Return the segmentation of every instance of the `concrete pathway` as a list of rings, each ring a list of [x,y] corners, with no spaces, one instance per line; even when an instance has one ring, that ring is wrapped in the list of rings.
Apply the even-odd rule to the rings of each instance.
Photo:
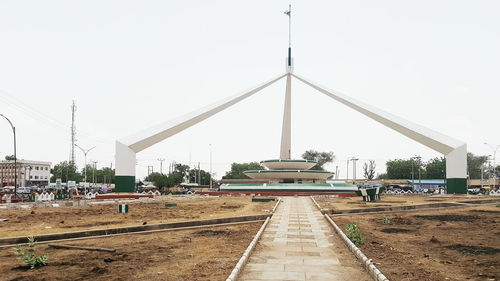
[[[308,197],[285,197],[270,221],[249,261],[244,268],[238,280],[326,280],[370,280],[368,273],[364,270],[338,238],[326,220]]]

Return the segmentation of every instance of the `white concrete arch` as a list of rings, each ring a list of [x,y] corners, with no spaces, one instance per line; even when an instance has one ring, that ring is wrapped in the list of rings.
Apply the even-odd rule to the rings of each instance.
[[[330,90],[293,73],[289,66],[286,73],[247,91],[227,98],[206,107],[200,109],[119,140],[116,143],[116,191],[125,191],[130,192],[134,190],[136,153],[186,129],[241,101],[251,96],[286,76],[286,87],[280,155],[280,159],[290,159],[291,143],[291,80],[292,76],[329,97],[402,134],[428,147],[445,155],[446,159],[446,170],[448,193],[466,193],[466,157],[467,151],[465,143],[386,112],[340,93],[336,91]]]

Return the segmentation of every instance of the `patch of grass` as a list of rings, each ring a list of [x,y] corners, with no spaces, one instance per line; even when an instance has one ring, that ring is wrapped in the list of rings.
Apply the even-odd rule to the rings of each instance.
[[[346,224],[345,225],[346,231],[346,235],[355,245],[359,245],[364,243],[365,239],[364,235],[355,222],[350,223]]]
[[[34,237],[28,237],[28,243],[26,246],[16,245],[15,248],[15,252],[19,260],[23,262],[25,265],[30,267],[30,269],[34,269],[36,267],[40,267],[46,265],[48,260],[48,256],[44,255],[36,255],[36,242]]]
[[[391,218],[387,217],[383,217],[382,222],[383,224],[387,225],[392,223],[392,222]]]
[[[500,202],[497,202],[496,205],[496,207],[500,207]]]

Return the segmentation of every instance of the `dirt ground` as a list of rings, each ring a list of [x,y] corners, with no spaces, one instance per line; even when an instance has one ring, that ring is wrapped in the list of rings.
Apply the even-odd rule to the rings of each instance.
[[[379,201],[364,202],[361,196],[338,198],[314,198],[322,208],[333,210],[342,210],[363,208],[376,207],[401,206],[421,204],[441,203],[450,202],[477,201],[475,200],[491,200],[491,197],[473,195],[469,196],[459,195],[454,196],[452,195],[434,195],[430,196],[416,195],[381,195],[381,200]]]
[[[276,202],[251,202],[251,197],[203,197],[198,199],[188,200],[164,201],[149,203],[140,202],[134,203],[129,203],[129,213],[121,214],[117,212],[117,203],[82,206],[37,208],[28,210],[10,209],[0,210],[0,219],[9,219],[5,221],[0,221],[0,238],[19,236],[30,236],[44,234],[96,229],[103,229],[137,225],[208,219],[252,215],[269,213]],[[165,203],[176,203],[177,207],[165,207]]]
[[[115,253],[67,249],[55,249],[43,244],[38,245],[37,252],[45,254],[49,257],[48,265],[31,270],[20,265],[16,259],[13,248],[0,249],[0,280],[22,281],[89,280],[173,280],[177,281],[210,280],[225,280],[260,227],[263,222],[257,222],[230,226],[203,228],[188,230],[159,232],[148,234],[137,234],[75,241],[58,244],[111,248],[117,249]]]
[[[356,222],[366,237],[366,241],[360,247],[367,257],[373,259],[382,272],[392,281],[421,280],[431,281],[500,280],[500,208],[493,205],[484,205],[476,207],[465,207],[460,209],[423,211],[401,213],[369,214],[345,216],[333,216],[334,221],[345,230],[345,223]]]

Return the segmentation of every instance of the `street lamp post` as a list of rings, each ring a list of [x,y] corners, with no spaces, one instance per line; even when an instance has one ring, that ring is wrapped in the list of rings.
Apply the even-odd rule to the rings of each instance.
[[[84,149],[76,144],[74,145],[77,147],[83,152],[84,156],[84,170],[85,188],[85,192],[86,194],[87,177],[87,155],[90,151],[96,147],[96,146],[93,147],[87,150]]]
[[[7,117],[0,113],[0,116],[4,117],[9,123],[13,131],[14,145],[14,197],[17,198],[17,161],[16,136],[16,132],[15,127],[12,123]]]

